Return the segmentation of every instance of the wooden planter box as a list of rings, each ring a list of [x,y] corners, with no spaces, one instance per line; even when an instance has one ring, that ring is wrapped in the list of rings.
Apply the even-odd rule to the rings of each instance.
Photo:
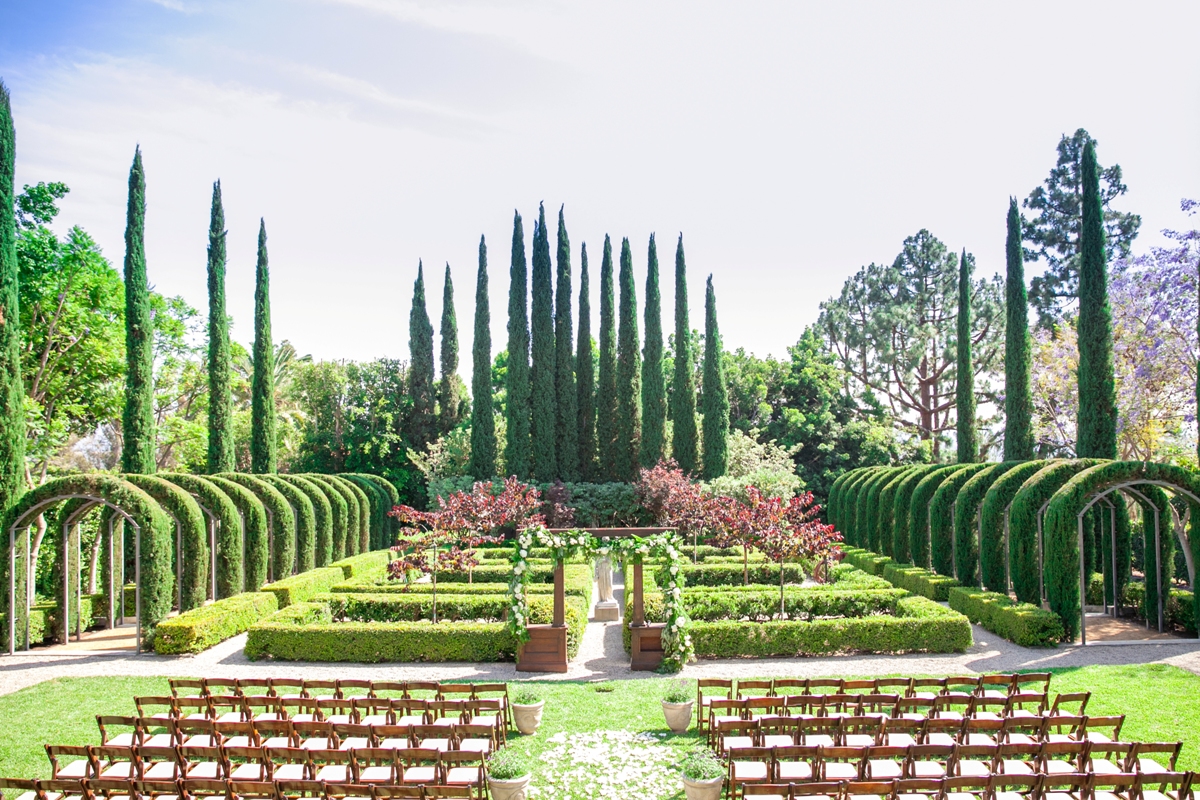
[[[649,623],[642,627],[630,626],[631,638],[631,671],[654,671],[661,665],[664,655],[662,644],[662,635],[665,625],[656,623]]]
[[[516,670],[526,672],[564,673],[568,671],[567,649],[567,628],[548,625],[530,625],[526,627],[530,635],[529,639],[518,648],[516,663]]]

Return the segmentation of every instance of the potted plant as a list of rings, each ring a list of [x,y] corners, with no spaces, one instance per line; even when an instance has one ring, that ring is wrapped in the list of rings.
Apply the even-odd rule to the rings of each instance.
[[[687,755],[682,761],[679,766],[687,800],[718,800],[722,792],[726,769],[710,750],[696,750]]]
[[[671,683],[662,699],[662,707],[667,725],[673,733],[683,733],[687,731],[691,721],[694,699],[690,686],[685,680],[678,680]]]
[[[487,781],[491,800],[526,800],[528,787],[531,780],[529,765],[523,756],[510,748],[505,747],[496,751],[487,759]]]
[[[545,701],[529,688],[520,688],[515,691],[511,698],[511,705],[514,723],[520,733],[527,735],[535,734],[541,722]]]

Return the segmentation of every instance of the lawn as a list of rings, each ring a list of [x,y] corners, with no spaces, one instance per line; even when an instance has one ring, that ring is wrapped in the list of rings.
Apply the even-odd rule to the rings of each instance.
[[[604,797],[604,785],[628,786],[637,780],[674,788],[679,785],[670,767],[684,751],[703,744],[694,733],[674,737],[667,732],[659,703],[670,678],[648,678],[597,684],[546,681],[530,683],[547,701],[543,725],[535,736],[510,735],[510,745],[528,755],[535,766],[535,785],[542,785],[541,797]],[[82,744],[99,742],[94,717],[98,714],[133,714],[132,696],[168,694],[167,679],[118,677],[53,680],[0,698],[0,775],[16,777],[49,776],[43,743]],[[1200,676],[1166,665],[1108,667],[1102,666],[1055,670],[1051,693],[1088,690],[1094,694],[1087,710],[1092,715],[1127,714],[1122,739],[1185,741],[1179,767],[1190,770],[1200,769]],[[579,790],[587,783],[594,784],[594,794]],[[665,790],[657,795],[664,798],[676,796]],[[575,784],[576,793],[564,788]]]

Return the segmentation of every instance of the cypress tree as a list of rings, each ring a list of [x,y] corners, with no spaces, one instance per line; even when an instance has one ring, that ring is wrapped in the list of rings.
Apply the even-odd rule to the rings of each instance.
[[[508,475],[524,479],[529,477],[531,468],[529,331],[527,309],[527,267],[522,219],[519,213],[514,212],[514,225],[511,250],[506,381],[506,435],[505,458]]]
[[[255,308],[255,336],[253,354],[252,402],[251,465],[252,472],[262,474],[274,474],[277,470],[277,453],[274,376],[275,367],[271,325],[267,240],[264,220],[260,219],[256,273]]]
[[[454,305],[454,294],[450,268],[447,262],[444,280],[442,315],[440,325],[440,366],[441,374],[438,391],[440,432],[444,434],[453,429],[459,422],[458,378],[457,374],[459,353],[456,313]]]
[[[600,303],[599,356],[596,410],[597,449],[599,460],[598,477],[606,481],[620,480],[617,470],[617,365],[616,322],[614,292],[614,274],[611,241],[606,233],[602,256]]]
[[[643,467],[651,468],[665,456],[666,393],[663,371],[663,340],[659,278],[659,268],[654,234],[650,235],[648,250],[648,267],[646,283],[645,328],[641,378],[642,430],[640,462]]]
[[[229,326],[225,297],[226,251],[226,235],[220,181],[214,182],[210,219],[208,254],[209,332],[208,355],[209,391],[207,469],[210,475],[234,471],[236,467],[232,412],[232,377]]]
[[[1006,288],[1005,408],[1004,461],[1021,461],[1034,459],[1034,440],[1031,421],[1032,415],[1031,370],[1030,362],[1031,344],[1028,323],[1028,302],[1024,274],[1021,220],[1016,199],[1011,197],[1007,220],[1006,259],[1007,265]]]
[[[496,476],[496,446],[495,425],[491,384],[491,365],[490,307],[488,291],[487,254],[485,238],[481,236],[479,247],[479,259],[474,323],[471,426],[471,451],[470,474],[478,480],[485,480]]]
[[[1096,458],[1115,459],[1117,455],[1116,424],[1117,415],[1114,376],[1111,310],[1108,297],[1102,199],[1099,192],[1099,177],[1094,144],[1090,139],[1085,147],[1082,160],[1082,218],[1081,223],[1078,336],[1079,363],[1078,372],[1078,398],[1079,402],[1077,454],[1079,458]]]
[[[579,305],[579,322],[576,359],[575,364],[577,400],[577,430],[579,474],[581,480],[590,482],[598,479],[596,458],[595,369],[591,337],[590,316],[590,283],[586,243],[582,243],[581,250]]]
[[[978,460],[978,444],[976,426],[976,403],[974,391],[974,377],[971,347],[971,279],[972,265],[964,248],[959,263],[956,358],[957,371],[956,388],[956,430],[958,463],[973,463]]]
[[[0,81],[0,381],[0,453],[0,507],[7,508],[23,493],[25,476],[25,448],[24,391],[20,368],[19,270],[16,249],[16,224],[14,207],[15,177],[15,131],[8,88]],[[136,173],[139,198],[145,199],[139,152],[130,179],[132,209]],[[151,448],[150,472],[154,465]],[[138,209],[145,205],[139,201]]]
[[[565,225],[563,208],[560,207],[557,236],[557,268],[555,293],[555,373],[556,425],[555,448],[558,480],[574,481],[579,479],[578,420],[578,404],[573,351],[573,323],[571,315],[571,282],[570,245]]]
[[[419,260],[418,275],[415,281],[409,324],[410,375],[409,390],[413,406],[410,414],[408,441],[413,450],[421,451],[435,439],[435,402],[433,328],[427,312],[423,268],[423,263]]]
[[[534,233],[531,280],[531,445],[533,478],[545,482],[558,478],[555,448],[555,431],[556,425],[554,315],[552,274],[548,238],[543,206],[539,204],[539,219]]]
[[[724,373],[722,344],[718,327],[715,294],[711,274],[706,282],[704,372],[702,389],[703,435],[703,476],[707,481],[725,475],[728,458],[729,404]]]
[[[616,388],[617,398],[615,454],[615,472],[619,481],[635,481],[638,471],[641,435],[640,412],[640,361],[638,343],[639,338],[636,303],[636,288],[633,274],[631,250],[628,239],[623,238],[620,258]]]
[[[673,426],[672,453],[681,470],[688,474],[696,473],[699,464],[697,432],[695,416],[695,382],[693,372],[685,259],[681,233],[678,241],[675,263],[675,318],[674,369],[670,405],[670,416]]]

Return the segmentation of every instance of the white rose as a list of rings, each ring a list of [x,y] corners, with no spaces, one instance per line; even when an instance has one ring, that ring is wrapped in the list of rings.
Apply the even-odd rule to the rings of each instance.
[[[525,549],[521,549],[519,554],[522,559],[527,558],[527,550]]]

